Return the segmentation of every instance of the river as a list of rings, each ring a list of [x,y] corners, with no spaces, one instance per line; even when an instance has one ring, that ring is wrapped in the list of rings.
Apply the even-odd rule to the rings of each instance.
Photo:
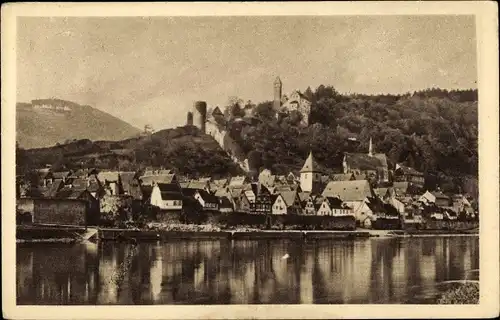
[[[479,280],[479,238],[475,236],[436,237],[376,238],[349,240],[254,240],[177,241],[133,244],[109,242],[82,244],[18,244],[16,258],[17,304],[28,305],[176,304],[409,304],[434,303],[441,292],[456,284],[454,280]]]

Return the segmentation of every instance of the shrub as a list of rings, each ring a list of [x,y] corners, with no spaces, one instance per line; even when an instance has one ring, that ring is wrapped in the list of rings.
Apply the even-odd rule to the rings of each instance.
[[[444,293],[438,301],[438,304],[479,304],[479,285],[475,283],[467,283],[457,288],[448,291]]]

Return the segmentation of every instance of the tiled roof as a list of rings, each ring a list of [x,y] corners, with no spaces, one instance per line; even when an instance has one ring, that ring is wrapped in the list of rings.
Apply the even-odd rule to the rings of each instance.
[[[196,189],[182,188],[181,191],[182,189],[182,194],[187,197],[194,197],[194,195],[195,195],[197,191]]]
[[[322,195],[325,197],[338,197],[344,201],[361,201],[368,197],[373,196],[369,183],[365,180],[355,180],[353,181],[333,181],[329,183],[324,190]]]
[[[218,204],[219,202],[218,198],[215,196],[211,194],[204,190],[198,190],[198,192],[203,200],[206,202],[210,203],[214,203]]]
[[[63,187],[63,183],[62,179],[56,179],[44,194],[44,196],[48,198],[52,198],[56,197],[58,191]]]
[[[451,198],[447,196],[441,192],[437,191],[434,192],[430,192],[437,198],[435,199],[445,199],[449,200]]]
[[[72,180],[71,185],[73,189],[86,190],[88,186],[88,180],[83,178],[77,178]]]
[[[207,182],[197,181],[190,181],[187,188],[194,189],[196,189],[201,190],[206,188],[207,186]]]
[[[410,175],[414,175],[423,176],[424,174],[411,167],[406,166],[399,164],[398,163],[399,168],[395,171],[399,171],[403,173],[404,174]]]
[[[53,175],[54,179],[60,179],[67,178],[70,174],[72,172],[68,171],[63,171],[65,172],[53,172]]]
[[[292,206],[294,204],[297,197],[297,192],[295,191],[283,191],[285,192],[281,192],[280,194],[283,198],[288,207]]]
[[[57,192],[54,198],[65,199],[79,199],[86,190],[84,189],[76,189],[68,187],[65,187],[63,188]]]
[[[244,176],[234,176],[236,177],[232,177],[229,184],[230,186],[234,186],[243,185],[246,179],[246,177]]]
[[[135,178],[136,176],[135,172],[121,172],[120,175],[121,180],[124,193],[125,193],[131,196],[132,198],[137,199],[141,199],[143,195],[141,190],[139,181]]]
[[[377,196],[381,197],[385,196],[389,188],[376,188],[372,190],[374,191],[374,192]]]
[[[306,201],[310,196],[312,194],[309,192],[302,192],[298,193],[299,200],[302,202]]]
[[[117,171],[101,171],[103,172],[99,172],[97,176],[98,180],[102,183],[107,182],[117,182],[119,179],[119,172]]]
[[[159,189],[163,200],[181,200],[183,199],[183,195],[178,185],[174,183],[167,184],[161,183],[160,182],[157,186]]]
[[[348,181],[352,179],[353,177],[353,175],[351,174],[334,174],[330,177],[332,181]]]
[[[166,175],[162,175],[144,176],[140,177],[141,184],[146,185],[160,184],[160,183],[164,184],[168,184],[173,182],[175,179],[175,175],[173,174],[164,174]]]
[[[342,206],[343,202],[339,198],[333,197],[326,197],[326,199],[324,200],[328,201],[328,203],[331,209],[338,209],[345,208]]]
[[[172,183],[158,183],[157,185],[161,192],[174,192],[181,193],[181,189],[178,184]]]

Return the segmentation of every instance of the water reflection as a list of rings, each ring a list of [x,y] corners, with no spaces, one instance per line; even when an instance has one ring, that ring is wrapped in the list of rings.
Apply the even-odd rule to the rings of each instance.
[[[17,304],[262,304],[295,304],[412,303],[432,303],[438,293],[448,288],[445,281],[467,279],[479,279],[479,242],[477,237],[431,237],[425,238],[393,238],[360,240],[330,241],[261,240],[257,241],[174,241],[166,243],[142,243],[136,246],[120,243],[107,243],[80,245],[19,244],[17,251]]]

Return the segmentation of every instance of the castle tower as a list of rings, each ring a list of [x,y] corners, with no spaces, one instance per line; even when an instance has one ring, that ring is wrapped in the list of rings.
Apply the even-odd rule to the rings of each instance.
[[[282,91],[282,83],[279,77],[279,76],[275,78],[274,85],[274,100],[273,107],[276,111],[277,110],[281,107]]]
[[[321,172],[319,169],[319,167],[313,157],[312,152],[310,152],[308,157],[305,162],[300,172],[300,185],[303,192],[309,192],[318,193],[321,182]]]
[[[192,126],[193,124],[193,114],[192,112],[188,112],[187,115],[187,123],[185,123],[189,126]]]
[[[207,117],[206,118],[207,112],[207,103],[204,101],[197,101],[195,102],[194,103],[192,112],[193,114],[193,122],[194,126],[198,127],[204,134],[205,132],[205,125]]]
[[[370,138],[369,143],[369,149],[368,154],[371,158],[373,155],[373,151],[372,138]]]

